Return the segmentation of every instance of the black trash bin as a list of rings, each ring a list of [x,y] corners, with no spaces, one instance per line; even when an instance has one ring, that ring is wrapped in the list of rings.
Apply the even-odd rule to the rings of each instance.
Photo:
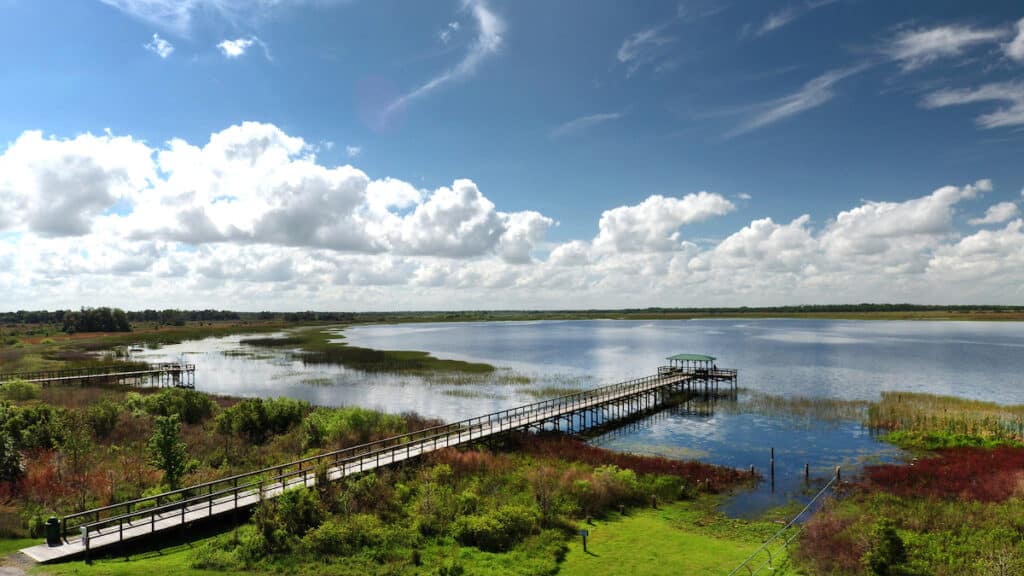
[[[51,547],[59,546],[62,544],[60,531],[61,529],[59,520],[55,517],[50,517],[45,523],[45,533],[47,545]]]

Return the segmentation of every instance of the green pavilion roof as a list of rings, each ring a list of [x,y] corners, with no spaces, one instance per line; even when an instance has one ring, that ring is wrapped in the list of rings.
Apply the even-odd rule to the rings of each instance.
[[[699,354],[677,354],[666,358],[667,360],[678,361],[699,361],[712,362],[716,360],[716,358],[712,356],[705,355]]]

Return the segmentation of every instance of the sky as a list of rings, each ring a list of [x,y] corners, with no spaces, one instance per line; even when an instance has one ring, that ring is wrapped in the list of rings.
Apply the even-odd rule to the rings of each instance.
[[[1024,304],[1024,6],[1017,2],[818,0],[779,1],[447,0],[0,0],[0,310],[94,307],[307,310],[517,309],[724,306],[876,302]]]

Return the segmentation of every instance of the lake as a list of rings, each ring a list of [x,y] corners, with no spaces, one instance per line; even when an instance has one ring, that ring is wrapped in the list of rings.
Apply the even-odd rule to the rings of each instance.
[[[412,411],[453,421],[565,393],[651,374],[672,354],[686,352],[715,355],[720,366],[740,369],[739,384],[746,389],[732,405],[682,405],[592,440],[596,444],[619,450],[701,460],[736,467],[767,470],[770,447],[776,450],[776,485],[773,491],[768,482],[728,502],[726,510],[742,516],[804,495],[803,466],[807,462],[818,479],[829,477],[835,464],[853,472],[864,463],[895,458],[899,452],[873,438],[857,421],[764,411],[751,402],[758,392],[786,397],[821,397],[845,400],[875,400],[883,390],[927,392],[1007,403],[1024,403],[1024,323],[724,319],[677,321],[564,321],[372,325],[349,328],[343,334],[351,345],[382,349],[427,351],[438,357],[491,363],[500,369],[492,376],[471,384],[455,384],[439,378],[370,374],[337,366],[305,365],[286,350],[268,350],[241,345],[239,336],[187,342],[137,354],[138,359],[161,361],[185,358],[197,364],[196,388],[209,392],[245,396],[291,396],[324,405],[357,405],[394,412]],[[530,377],[526,385],[511,375]]]

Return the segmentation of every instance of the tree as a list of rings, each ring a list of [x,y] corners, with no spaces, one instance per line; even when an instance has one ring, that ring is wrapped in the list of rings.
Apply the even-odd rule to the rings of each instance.
[[[88,475],[93,465],[95,449],[91,434],[91,430],[83,415],[76,412],[68,412],[61,420],[62,433],[58,441],[62,462],[68,474],[67,481],[78,495],[80,508],[84,508],[87,503],[89,489],[88,482]]]
[[[176,489],[182,477],[192,469],[195,463],[189,457],[186,444],[180,439],[180,421],[177,413],[169,416],[156,417],[154,431],[147,444],[151,464],[163,471],[167,482],[171,489]]]
[[[0,481],[14,481],[20,478],[23,472],[23,467],[21,456],[16,447],[14,439],[8,432],[0,429]]]

